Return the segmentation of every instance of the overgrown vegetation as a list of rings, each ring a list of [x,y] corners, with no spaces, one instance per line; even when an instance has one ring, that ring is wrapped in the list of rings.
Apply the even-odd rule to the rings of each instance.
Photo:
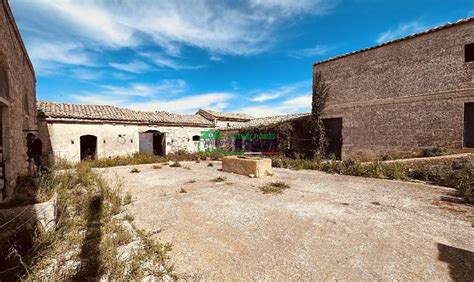
[[[312,97],[312,109],[309,121],[311,125],[310,129],[312,153],[313,157],[326,155],[327,140],[326,139],[324,124],[322,118],[323,110],[324,110],[329,93],[330,87],[322,77],[321,72],[317,72],[313,74]]]
[[[472,193],[473,167],[472,160],[459,162],[455,162],[451,165],[439,165],[435,166],[427,164],[423,165],[415,165],[396,163],[397,162],[390,163],[378,161],[368,163],[364,163],[355,160],[343,161],[337,161],[333,159],[329,161],[323,161],[319,153],[312,159],[304,159],[302,155],[298,154],[293,154],[293,158],[282,156],[272,156],[273,167],[281,167],[293,169],[303,169],[320,170],[325,172],[367,177],[406,180],[413,179],[427,181],[434,184],[450,187],[458,189],[460,195],[467,198],[473,199]],[[164,165],[169,161],[175,161],[170,166],[177,166],[176,162],[183,161],[191,161],[211,159],[218,159],[224,156],[220,151],[194,153],[180,152],[163,157],[138,154],[124,157],[118,157],[111,159],[86,161],[85,164],[94,167],[101,167],[144,163],[151,162],[160,162]],[[435,155],[444,154],[450,150],[442,149],[428,149],[422,154],[431,155]],[[65,169],[75,167],[67,163],[61,162]],[[386,159],[390,159],[393,157],[387,155]],[[208,166],[215,166],[211,162]]]
[[[298,170],[301,169],[318,170],[330,173],[377,178],[404,180],[406,181],[412,179],[426,181],[433,184],[455,188],[459,191],[459,195],[473,202],[474,172],[474,165],[471,159],[452,163],[451,165],[435,165],[423,164],[413,165],[394,162],[380,162],[362,163],[358,161],[351,160],[345,161],[337,161],[333,159],[329,161],[323,161],[320,157],[313,160],[308,160],[300,158],[291,159],[284,156],[274,156],[272,159],[272,166],[277,167],[289,168]]]
[[[129,192],[127,192],[124,197],[122,203],[123,201],[123,205],[127,205],[132,203],[132,194]]]
[[[427,148],[423,149],[422,153],[422,157],[431,157],[449,155],[451,152],[446,148],[439,148],[435,147],[437,148]]]
[[[138,230],[126,220],[121,208],[122,203],[131,202],[131,195],[126,194],[122,201],[120,182],[110,186],[96,173],[92,171],[89,163],[82,163],[73,169],[46,175],[40,181],[38,187],[39,192],[47,197],[55,194],[57,198],[58,221],[54,230],[39,233],[35,239],[31,255],[22,258],[26,272],[25,280],[40,280],[44,279],[61,280],[86,280],[102,278],[116,280],[134,280],[146,277],[160,277],[171,272],[170,268],[165,267],[165,263],[170,246],[154,242],[143,232]]]
[[[269,194],[267,193],[274,194],[279,194],[283,193],[283,191],[290,188],[290,186],[284,182],[280,181],[276,181],[278,182],[271,182],[259,188],[264,194]]]
[[[219,151],[204,151],[196,153],[191,153],[184,151],[179,151],[165,156],[159,156],[148,154],[143,154],[139,153],[123,156],[119,156],[108,158],[92,159],[85,160],[80,163],[85,163],[91,167],[103,168],[108,167],[121,166],[145,164],[161,163],[164,165],[170,161],[176,162],[187,161],[194,161],[198,162],[201,160],[211,159],[212,160],[220,160],[225,155]],[[71,163],[63,159],[60,159],[55,161],[54,169],[70,169],[76,167],[78,164]]]

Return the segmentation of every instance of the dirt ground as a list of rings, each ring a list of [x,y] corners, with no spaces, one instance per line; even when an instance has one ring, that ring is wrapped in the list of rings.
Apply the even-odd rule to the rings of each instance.
[[[222,165],[217,160],[212,167],[208,167],[209,160],[198,163],[182,163],[183,167],[174,168],[165,166],[161,169],[153,169],[151,164],[103,169],[104,176],[112,180],[123,179],[124,190],[132,193],[134,202],[126,207],[137,226],[153,233],[156,239],[174,244],[170,260],[179,276],[210,279],[268,279],[277,280],[298,279],[391,280],[434,279],[463,281],[474,278],[474,207],[440,202],[438,197],[453,190],[423,184],[326,174],[316,171],[274,169],[274,176],[258,179],[218,171]],[[281,195],[263,194],[258,187],[271,181],[283,181],[292,186]],[[218,176],[227,177],[226,181],[219,183],[210,180]],[[135,166],[141,173],[129,173]]]

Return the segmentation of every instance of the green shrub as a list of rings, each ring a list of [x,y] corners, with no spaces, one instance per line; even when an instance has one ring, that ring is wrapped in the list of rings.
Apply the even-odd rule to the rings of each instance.
[[[265,194],[269,193],[274,194],[279,194],[283,193],[283,191],[290,188],[290,186],[284,182],[280,181],[276,181],[278,182],[271,182],[265,185],[260,187],[259,189]]]
[[[450,152],[448,149],[444,148],[424,148],[422,152],[422,157],[429,157],[442,156],[450,154]]]

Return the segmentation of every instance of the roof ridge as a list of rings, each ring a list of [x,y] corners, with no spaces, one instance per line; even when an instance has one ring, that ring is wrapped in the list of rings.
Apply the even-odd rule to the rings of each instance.
[[[427,34],[462,24],[474,21],[474,16],[470,17],[462,18],[452,23],[450,22],[422,31],[396,39],[385,42],[375,45],[357,50],[346,53],[339,55],[334,56],[324,60],[319,61],[314,63],[313,66],[321,64],[332,61],[349,56],[360,53],[375,49],[396,43]]]

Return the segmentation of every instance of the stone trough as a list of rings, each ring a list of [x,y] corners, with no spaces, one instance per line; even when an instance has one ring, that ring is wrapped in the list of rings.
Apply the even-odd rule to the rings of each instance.
[[[222,163],[222,171],[234,173],[248,176],[253,175],[256,177],[263,177],[272,175],[272,164],[271,159],[265,158],[252,157],[238,156],[228,156],[223,158]]]

